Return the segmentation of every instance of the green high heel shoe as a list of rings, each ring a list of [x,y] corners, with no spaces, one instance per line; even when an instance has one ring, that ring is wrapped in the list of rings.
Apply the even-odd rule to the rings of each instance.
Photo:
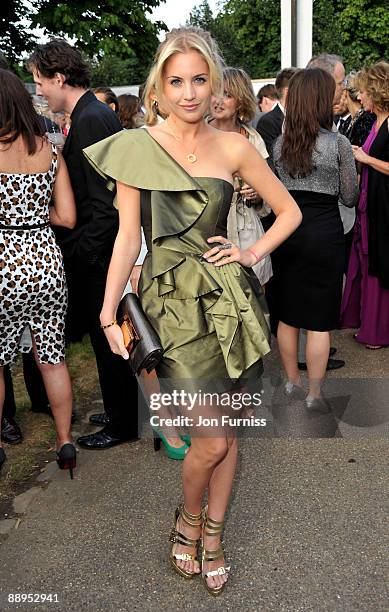
[[[155,451],[159,450],[162,442],[165,448],[166,455],[171,459],[176,460],[184,460],[186,453],[189,448],[188,444],[185,441],[182,446],[178,447],[171,446],[168,442],[166,438],[160,429],[154,428],[152,429],[156,435],[154,439],[154,447]]]
[[[183,434],[185,435],[180,435],[180,437],[188,446],[188,448],[191,444],[191,438],[189,434]]]

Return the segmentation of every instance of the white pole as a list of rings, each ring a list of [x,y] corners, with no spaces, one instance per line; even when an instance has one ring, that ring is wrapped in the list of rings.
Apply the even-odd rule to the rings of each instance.
[[[292,13],[291,0],[281,0],[281,69],[283,68],[290,67],[292,62]]]
[[[312,33],[313,11],[313,0],[297,0],[297,47],[296,51],[297,67],[304,68],[312,56]]]

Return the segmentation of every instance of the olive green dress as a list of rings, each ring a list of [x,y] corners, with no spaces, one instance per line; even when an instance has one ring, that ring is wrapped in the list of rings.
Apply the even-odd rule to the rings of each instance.
[[[261,357],[270,351],[265,299],[259,282],[251,269],[232,263],[219,268],[201,259],[202,254],[210,248],[206,238],[218,235],[226,236],[227,219],[233,192],[233,186],[225,180],[210,177],[192,178],[150,134],[145,128],[118,133],[84,150],[85,155],[94,168],[107,179],[109,187],[114,188],[114,180],[141,189],[141,215],[148,251],[143,267],[139,287],[139,293],[144,311],[157,333],[165,351],[164,356],[157,369],[159,378],[174,380],[196,380],[199,385],[202,380],[237,381],[241,379],[258,379],[262,372]]]

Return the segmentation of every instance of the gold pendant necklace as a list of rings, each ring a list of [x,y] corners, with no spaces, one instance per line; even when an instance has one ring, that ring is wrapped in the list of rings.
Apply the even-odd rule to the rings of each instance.
[[[197,148],[197,143],[196,145],[191,153],[188,153],[186,156],[187,161],[192,164],[193,162],[194,164],[197,160],[197,157],[195,153],[195,152]],[[182,138],[179,137],[171,130],[169,133],[174,137],[176,141],[180,143],[182,146]]]

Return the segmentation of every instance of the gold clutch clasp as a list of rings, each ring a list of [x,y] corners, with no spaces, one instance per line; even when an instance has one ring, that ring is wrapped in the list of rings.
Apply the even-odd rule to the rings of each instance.
[[[120,327],[123,335],[124,344],[126,348],[129,353],[133,350],[140,339],[134,326],[130,318],[126,314]]]

